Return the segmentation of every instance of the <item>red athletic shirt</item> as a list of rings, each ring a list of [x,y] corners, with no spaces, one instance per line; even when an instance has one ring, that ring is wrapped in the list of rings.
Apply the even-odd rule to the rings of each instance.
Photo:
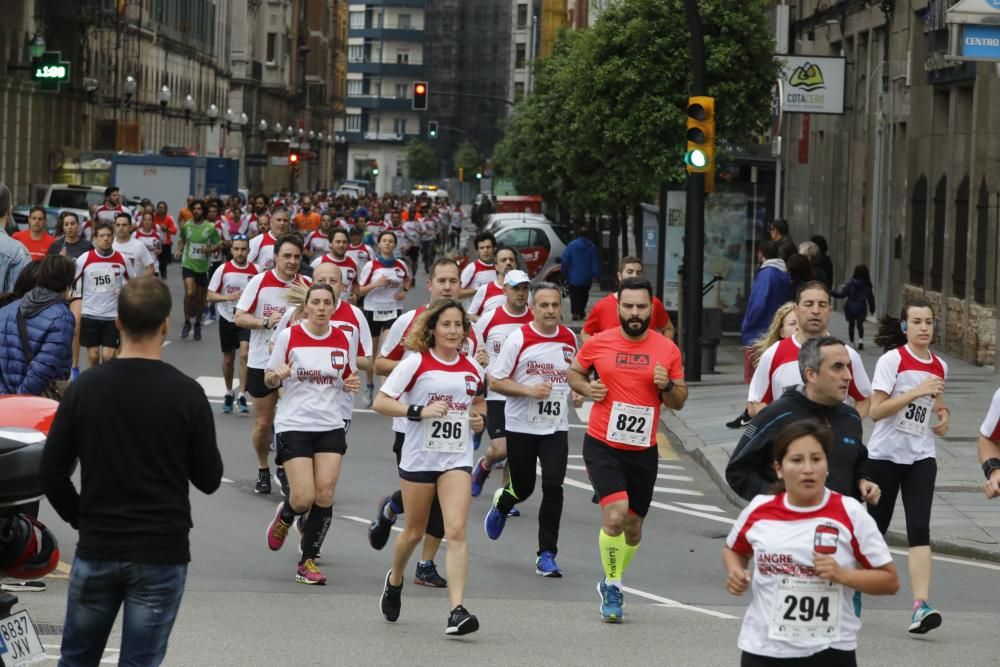
[[[576,360],[585,371],[595,368],[608,393],[604,400],[595,403],[591,412],[587,433],[594,438],[617,449],[634,450],[654,446],[661,403],[657,386],[653,383],[653,374],[657,362],[667,369],[669,378],[674,381],[683,379],[683,365],[680,351],[674,343],[655,331],[649,331],[644,339],[635,342],[624,337],[620,326],[604,331],[588,339],[579,351]],[[621,428],[634,436],[641,434],[648,435],[643,441],[632,444],[609,437],[609,422],[613,413],[622,420]]]
[[[583,327],[583,332],[589,335],[593,335],[606,330],[621,327],[618,312],[618,301],[616,293],[611,293],[602,299],[596,304],[588,315]],[[665,328],[671,322],[670,317],[660,299],[653,297],[651,328],[658,330]]]
[[[32,260],[39,260],[45,257],[49,248],[56,238],[45,232],[40,240],[36,241],[32,239],[29,229],[13,233],[12,238],[22,243],[28,251]]]

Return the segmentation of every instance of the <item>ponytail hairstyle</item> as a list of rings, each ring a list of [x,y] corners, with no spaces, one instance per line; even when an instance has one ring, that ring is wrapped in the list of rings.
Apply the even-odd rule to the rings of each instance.
[[[901,347],[907,343],[906,330],[906,324],[909,308],[928,308],[934,314],[933,306],[926,298],[916,297],[907,300],[902,307],[899,319],[887,315],[880,320],[874,340],[875,344],[882,348],[886,352]]]

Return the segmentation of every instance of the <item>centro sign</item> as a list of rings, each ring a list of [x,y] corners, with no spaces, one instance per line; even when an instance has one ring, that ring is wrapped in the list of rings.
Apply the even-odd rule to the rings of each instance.
[[[844,114],[845,65],[846,61],[843,57],[831,57],[779,55],[777,58],[782,67],[780,91],[781,91],[781,112],[827,114]]]

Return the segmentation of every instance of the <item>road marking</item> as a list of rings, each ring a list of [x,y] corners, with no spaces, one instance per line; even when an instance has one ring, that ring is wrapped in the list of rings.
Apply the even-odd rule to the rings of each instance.
[[[162,343],[161,348],[164,347],[165,347],[170,344],[171,344],[172,341],[168,340],[166,340]]]
[[[668,493],[678,495],[702,496],[705,494],[701,491],[671,487],[654,487],[654,492]]]
[[[656,478],[671,481],[694,482],[693,478],[689,476],[662,474],[658,473]],[[586,466],[570,464],[568,464],[567,469],[569,470],[586,471]]]
[[[664,463],[659,463],[659,468],[665,470],[685,470],[684,466],[680,465],[676,465]],[[584,455],[580,454],[569,454],[567,458],[574,459],[582,459]]]
[[[956,564],[982,568],[991,570],[1000,571],[1000,565],[991,563],[945,556],[935,554],[931,558],[934,560]],[[890,548],[889,551],[895,554],[904,556],[908,555],[908,551],[904,549]]]
[[[224,397],[227,391],[225,385],[224,377],[218,376],[199,376],[194,379],[201,385],[207,396],[216,397]],[[234,378],[233,385],[234,391],[238,391],[239,387],[239,383],[238,378]]]
[[[234,483],[234,481],[228,478],[222,476],[221,481],[225,483],[230,483],[230,484]]]
[[[661,460],[662,459],[676,461],[680,459],[680,458],[674,450],[667,437],[663,432],[657,432],[656,437],[657,445]]]
[[[693,503],[685,503],[677,502],[676,505],[699,511],[721,513],[725,513],[724,509],[713,505],[709,505]]]
[[[351,515],[341,515],[341,518],[364,524],[365,526],[369,526],[371,524],[371,520]],[[398,532],[403,532],[402,528],[396,526],[392,526],[392,530]],[[444,539],[442,539],[442,543],[446,544],[448,542]]]
[[[682,609],[711,616],[718,618],[730,620],[739,620],[738,617],[723,613],[683,603],[667,598],[646,592],[626,586],[622,586],[622,590],[630,594],[645,598],[657,603],[657,606]]]
[[[581,422],[585,425],[589,422],[590,417],[593,406],[593,401],[586,401],[581,407],[575,408],[576,413]]]

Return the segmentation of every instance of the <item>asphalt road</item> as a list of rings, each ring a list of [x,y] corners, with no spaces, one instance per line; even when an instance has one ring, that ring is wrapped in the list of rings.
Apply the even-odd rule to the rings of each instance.
[[[476,664],[594,664],[738,665],[736,642],[746,601],[725,593],[720,551],[735,512],[699,467],[664,445],[656,500],[645,525],[643,543],[625,579],[625,623],[609,626],[601,622],[595,585],[602,575],[596,547],[600,516],[579,458],[586,413],[574,414],[559,557],[563,579],[543,579],[534,574],[538,497],[522,504],[523,517],[510,520],[500,542],[488,541],[481,524],[501,474],[495,472],[482,496],[474,501],[468,522],[471,560],[466,606],[480,618],[481,631],[461,639],[447,639],[443,633],[448,611],[447,593],[405,583],[402,615],[396,625],[383,622],[377,604],[392,545],[377,553],[367,543],[365,528],[379,498],[397,486],[389,420],[366,410],[356,411],[334,507],[335,516],[319,564],[330,580],[324,587],[307,587],[293,582],[297,554],[293,538],[278,554],[267,550],[263,534],[279,498],[254,495],[255,462],[249,442],[250,417],[216,413],[216,429],[225,464],[225,483],[211,497],[192,490],[194,525],[187,587],[165,665]],[[906,634],[910,607],[905,558],[896,557],[904,587],[894,598],[867,598],[859,652],[862,665],[968,665],[997,656],[990,637],[1000,621],[996,600],[999,566],[956,559],[934,561],[934,602],[944,613],[944,627],[920,639]],[[221,406],[221,375],[216,326],[207,326],[203,342],[180,341],[180,273],[175,268],[170,278],[177,313],[163,358],[202,382],[217,408]],[[22,602],[40,627],[49,656],[57,656],[66,595],[65,567],[50,578],[48,592],[22,595]],[[76,534],[44,505],[42,517],[59,536],[64,564],[71,563]],[[115,627],[104,662],[116,665],[120,626]],[[411,291],[407,304],[416,307],[427,297],[423,288]],[[437,561],[444,574],[444,552]]]

